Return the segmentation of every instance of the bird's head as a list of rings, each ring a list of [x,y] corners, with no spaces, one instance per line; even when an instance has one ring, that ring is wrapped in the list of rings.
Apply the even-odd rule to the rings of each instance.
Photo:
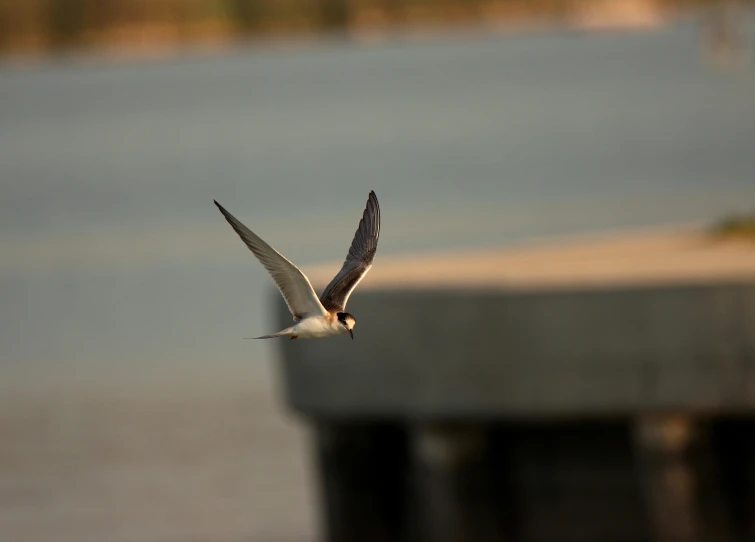
[[[343,312],[337,313],[338,319],[341,325],[343,325],[346,330],[350,335],[353,341],[353,329],[356,323],[355,319],[351,314]]]

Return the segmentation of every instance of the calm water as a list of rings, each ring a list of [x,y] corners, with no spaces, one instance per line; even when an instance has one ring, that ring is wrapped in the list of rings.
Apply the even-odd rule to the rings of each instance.
[[[274,367],[272,344],[240,340],[275,329],[264,313],[270,305],[272,282],[212,206],[215,197],[295,262],[303,264],[343,258],[370,188],[378,193],[384,214],[379,256],[410,251],[502,244],[537,236],[632,226],[709,220],[727,212],[755,208],[755,78],[751,70],[726,75],[701,61],[699,27],[683,24],[660,32],[617,35],[528,35],[420,45],[395,44],[369,49],[334,44],[303,51],[241,50],[210,57],[186,57],[152,64],[59,63],[28,69],[0,68],[0,523],[0,538],[33,541],[306,540],[314,530],[300,435],[284,422],[269,370]]]
[[[244,50],[207,58],[189,57],[144,65],[54,64],[24,71],[8,68],[0,72],[0,297],[0,350],[2,365],[83,363],[105,368],[134,363],[219,366],[253,363],[268,355],[268,346],[239,339],[272,330],[265,318],[270,282],[212,205],[215,197],[298,264],[340,259],[345,254],[369,189],[376,189],[384,211],[380,254],[502,243],[538,235],[715,218],[724,212],[755,207],[755,78],[750,71],[727,76],[701,61],[699,27],[685,23],[670,30],[620,35],[530,35],[452,43],[373,47],[325,46],[306,51]]]

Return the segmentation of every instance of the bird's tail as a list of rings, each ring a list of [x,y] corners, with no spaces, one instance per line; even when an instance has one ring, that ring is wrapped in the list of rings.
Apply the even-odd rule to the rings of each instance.
[[[291,334],[292,333],[288,330],[282,330],[282,331],[275,333],[251,338],[253,337],[244,338],[247,339],[266,339],[282,337],[290,336]]]

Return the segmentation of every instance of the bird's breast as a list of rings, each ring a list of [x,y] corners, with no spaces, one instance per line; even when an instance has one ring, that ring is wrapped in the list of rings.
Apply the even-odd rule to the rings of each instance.
[[[292,330],[301,338],[323,338],[341,334],[346,332],[345,328],[336,320],[335,322],[328,321],[325,317],[310,317],[300,321]]]

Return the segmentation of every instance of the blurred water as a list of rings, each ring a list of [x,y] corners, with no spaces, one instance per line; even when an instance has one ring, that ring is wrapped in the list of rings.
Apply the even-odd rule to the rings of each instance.
[[[148,64],[56,63],[25,70],[7,67],[0,71],[0,247],[0,337],[2,365],[79,363],[102,367],[139,363],[195,364],[213,372],[266,358],[269,345],[239,339],[273,329],[264,316],[271,282],[211,205],[215,197],[298,264],[343,258],[369,189],[375,189],[382,203],[384,225],[379,256],[398,252],[503,243],[538,235],[715,218],[725,212],[751,207],[755,196],[755,79],[750,71],[726,76],[700,61],[700,28],[687,22],[663,31],[614,35],[538,34],[420,45],[397,44],[368,49],[340,44],[299,51],[244,49],[208,57],[192,56]]]

